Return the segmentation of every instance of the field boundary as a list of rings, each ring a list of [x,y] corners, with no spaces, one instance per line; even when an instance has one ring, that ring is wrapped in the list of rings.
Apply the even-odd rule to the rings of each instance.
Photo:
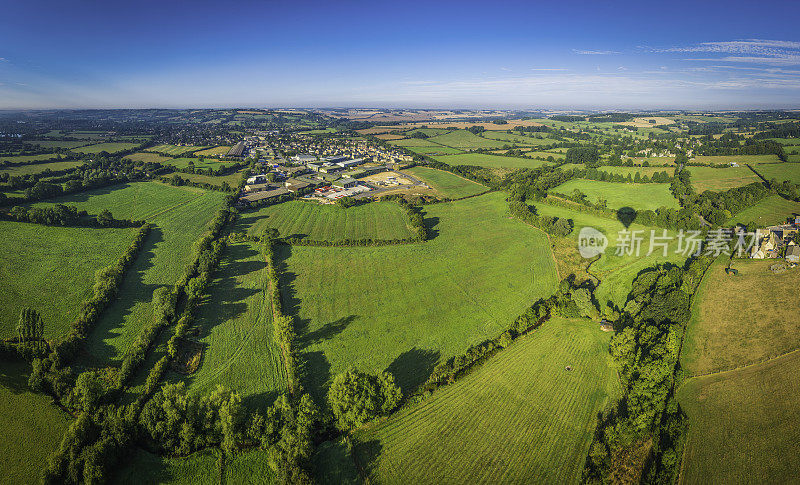
[[[800,346],[791,350],[775,356],[768,357],[756,362],[718,371],[688,376],[684,382],[687,382],[691,379],[713,376],[741,370],[760,365],[783,358],[800,351]]]

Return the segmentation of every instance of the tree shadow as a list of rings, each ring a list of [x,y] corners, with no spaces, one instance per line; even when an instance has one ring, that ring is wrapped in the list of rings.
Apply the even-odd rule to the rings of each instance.
[[[311,352],[305,352],[300,355],[300,365],[299,374],[304,386],[318,403],[324,403],[323,407],[327,408],[327,403],[326,390],[331,379],[331,366],[325,354],[321,351],[315,351]]]
[[[62,195],[52,198],[42,200],[48,203],[72,204],[80,202],[86,202],[92,197],[109,194],[115,191],[127,188],[131,186],[131,183],[123,183],[110,185],[91,189],[87,191],[78,192]]]
[[[248,395],[242,398],[242,405],[251,412],[257,411],[263,415],[266,413],[267,408],[273,404],[280,394],[278,391],[270,391]]]
[[[357,318],[357,315],[348,315],[350,316],[343,317],[333,322],[327,323],[320,328],[314,331],[308,332],[299,337],[299,343],[302,348],[330,339],[341,333],[345,328]]]
[[[405,397],[411,394],[415,389],[421,385],[429,378],[440,359],[441,353],[438,351],[419,349],[415,347],[401,354],[385,369],[393,375],[397,384],[401,389]]]
[[[382,445],[380,441],[375,439],[367,441],[360,441],[356,439],[353,443],[353,447],[351,453],[356,466],[364,475],[368,476],[372,475],[377,464],[377,460],[382,452]]]
[[[428,241],[434,239],[439,236],[439,230],[435,228],[439,224],[440,220],[438,217],[423,218],[423,223],[426,229],[427,237]],[[423,212],[423,217],[425,215]]]
[[[28,385],[28,376],[30,372],[30,366],[24,362],[3,362],[0,366],[0,387],[11,392],[13,394],[19,394],[31,391]]]

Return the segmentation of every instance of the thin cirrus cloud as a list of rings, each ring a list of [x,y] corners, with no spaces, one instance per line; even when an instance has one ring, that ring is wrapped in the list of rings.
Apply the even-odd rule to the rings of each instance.
[[[611,50],[587,50],[573,49],[573,53],[580,55],[607,55],[620,54],[620,52]]]
[[[721,54],[721,57],[688,58],[683,60],[694,61],[703,61],[760,64],[782,66],[800,65],[800,42],[794,41],[758,39],[745,39],[743,40],[704,42],[688,46],[683,46],[658,49],[651,49],[651,52],[660,53],[698,53]]]

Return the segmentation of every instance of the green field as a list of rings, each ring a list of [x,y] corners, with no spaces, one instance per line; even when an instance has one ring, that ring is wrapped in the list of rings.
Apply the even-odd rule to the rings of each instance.
[[[446,155],[459,154],[464,152],[454,148],[441,146],[440,144],[435,146],[407,146],[406,148],[411,151],[417,154],[432,156],[441,155]]]
[[[286,267],[282,282],[284,309],[298,316],[301,359],[308,366],[306,387],[317,397],[321,397],[330,377],[352,365],[371,372],[389,369],[406,392],[425,380],[437,362],[462,352],[469,346],[496,335],[534,301],[553,292],[556,284],[555,265],[544,233],[507,217],[503,193],[491,193],[460,201],[426,206],[426,220],[435,237],[425,243],[396,246],[344,248],[303,247],[281,247],[281,258]]]
[[[764,363],[731,372],[688,380],[677,392],[678,399],[690,422],[681,478],[681,483],[794,483],[800,474],[800,411],[800,353],[795,353]]]
[[[768,154],[766,155],[738,155],[716,156],[697,156],[690,160],[690,162],[713,164],[726,164],[734,162],[740,164],[776,163],[781,161],[775,154]]]
[[[754,167],[757,172],[767,180],[775,179],[779,182],[787,180],[797,184],[800,183],[800,163],[780,163],[778,164],[763,164]]]
[[[706,167],[687,167],[690,177],[691,184],[697,193],[701,193],[706,190],[717,191],[722,191],[756,182],[762,181],[755,173],[747,167],[726,167],[722,168]]]
[[[0,443],[0,482],[12,484],[38,484],[49,454],[58,448],[63,434],[69,424],[69,416],[51,403],[52,399],[47,396],[30,392],[27,383],[30,367],[25,363],[3,362],[0,366],[0,426],[3,430],[3,438]]]
[[[145,151],[158,152],[165,153],[171,155],[181,155],[185,153],[201,150],[208,148],[203,146],[182,146],[166,144],[161,144],[150,148],[145,149]]]
[[[694,299],[692,318],[687,330],[682,356],[682,364],[690,374],[695,375],[726,370],[758,362],[767,358],[800,348],[800,321],[796,317],[800,308],[800,302],[797,297],[797,289],[800,284],[800,270],[795,268],[781,274],[774,274],[769,268],[776,260],[737,260],[733,264],[739,275],[733,276],[725,274],[726,261],[719,260],[710,267]]]
[[[510,134],[506,132],[488,131],[480,133],[482,137],[503,142],[507,144],[528,145],[535,146],[553,144],[555,140],[548,138],[537,138],[532,136],[528,136],[516,134]],[[539,136],[547,136],[545,135],[539,134]]]
[[[193,154],[196,156],[223,156],[227,154],[231,147],[229,146],[219,146],[203,150],[197,151]]]
[[[618,380],[607,351],[610,334],[602,332],[596,323],[586,320],[552,319],[532,334],[521,339],[457,382],[438,391],[418,405],[408,407],[386,420],[357,431],[355,450],[357,460],[376,483],[578,483],[597,420],[596,415],[618,391]]]
[[[490,168],[504,167],[511,168],[533,168],[541,166],[547,162],[539,160],[514,157],[485,154],[470,153],[468,154],[448,155],[432,157],[437,160],[450,165],[472,165]],[[557,158],[557,153],[552,155]]]
[[[77,317],[81,302],[91,295],[95,272],[112,263],[127,249],[133,238],[136,229],[104,229],[48,226],[20,222],[0,221],[0,284],[4,288],[3,297],[0,301],[0,338],[13,336],[21,310],[26,307],[32,307],[42,313],[46,337],[60,336],[68,330],[73,319]]]
[[[406,170],[411,175],[424,181],[442,195],[447,198],[454,199],[475,195],[487,191],[489,188],[449,172],[421,166],[417,166]]]
[[[208,291],[209,296],[198,309],[196,324],[200,331],[199,340],[205,347],[202,363],[198,371],[186,378],[193,390],[212,391],[219,383],[239,392],[247,405],[261,409],[265,406],[271,405],[277,395],[286,391],[287,387],[280,349],[274,344],[271,303],[265,289],[267,278],[266,265],[257,243],[236,243],[227,248],[224,258]]]
[[[633,177],[638,172],[642,176],[646,175],[650,177],[657,172],[665,172],[669,175],[672,176],[674,172],[674,168],[670,167],[662,167],[658,166],[654,167],[644,167],[640,166],[634,167],[610,166],[601,166],[596,170],[614,174],[619,174],[625,176],[629,174]],[[576,164],[567,164],[571,166]]]
[[[411,236],[407,218],[396,202],[374,202],[345,209],[335,205],[323,205],[316,202],[300,201],[291,201],[286,203],[264,207],[256,211],[242,213],[242,225],[249,225],[249,233],[258,235],[269,226],[278,229],[282,237],[305,235],[314,240],[373,239],[402,239]]]
[[[84,161],[59,161],[57,162],[32,164],[22,165],[14,167],[9,167],[0,169],[0,173],[7,173],[12,176],[20,176],[33,174],[37,174],[49,169],[54,171],[70,169],[83,165]]]
[[[476,135],[466,130],[456,130],[448,133],[432,137],[428,140],[442,145],[460,149],[493,148],[501,148],[509,143],[484,138]]]
[[[149,162],[164,163],[172,159],[157,153],[145,152],[137,152],[132,154],[125,156],[125,158],[135,161],[144,162]]]
[[[4,156],[0,156],[0,161],[5,161],[15,163],[25,163],[33,161],[47,160],[59,158],[59,154],[39,154],[37,155],[24,155]]]
[[[565,154],[557,152],[543,151],[537,151],[529,151],[525,152],[525,156],[544,158],[542,159],[547,159],[551,157],[556,161],[565,159]]]
[[[35,140],[33,141],[28,141],[25,143],[38,146],[46,149],[61,148],[72,149],[87,145],[92,142],[86,141],[71,141],[49,140]]]
[[[229,186],[235,189],[241,180],[241,172],[234,172],[226,175],[218,176],[212,176],[201,174],[195,174],[179,173],[178,176],[185,180],[188,180],[195,183],[207,183],[212,185],[219,186],[224,182],[227,182]]]
[[[184,169],[188,167],[189,162],[192,162],[196,168],[208,169],[209,168],[217,169],[227,167],[233,164],[233,162],[220,162],[219,160],[206,158],[202,159],[198,158],[193,158],[184,157],[180,158],[170,159],[160,163],[174,166],[179,169]]]
[[[212,449],[197,452],[187,457],[172,458],[164,457],[136,448],[131,457],[127,460],[122,468],[116,471],[111,482],[123,485],[152,485],[159,484],[182,485],[218,485],[222,483],[218,462],[218,455],[221,451]]]
[[[590,202],[595,203],[601,198],[606,199],[608,208],[617,209],[628,206],[637,209],[645,210],[649,209],[654,210],[660,207],[679,208],[678,202],[671,193],[668,184],[653,183],[639,184],[619,183],[580,179],[574,179],[555,187],[552,192],[571,196],[574,190],[578,189],[585,194]]]
[[[787,200],[777,195],[770,195],[756,204],[740,212],[732,217],[727,223],[732,224],[740,223],[745,224],[753,222],[764,228],[769,225],[784,223],[788,217],[800,215],[800,203]]]
[[[111,153],[115,153],[136,148],[142,143],[122,142],[109,142],[81,147],[71,151],[88,154],[95,154],[104,151]]]
[[[62,197],[59,202],[75,205],[92,213],[97,213],[103,208],[109,208],[116,218],[146,219],[156,225],[139,256],[126,275],[117,298],[103,315],[88,340],[87,347],[92,350],[92,354],[104,364],[116,358],[137,335],[141,327],[150,318],[152,293],[158,286],[174,284],[191,256],[193,243],[202,233],[217,209],[222,207],[225,195],[219,192],[206,192],[199,189],[171,186],[153,182],[133,183],[117,190],[103,189]]]

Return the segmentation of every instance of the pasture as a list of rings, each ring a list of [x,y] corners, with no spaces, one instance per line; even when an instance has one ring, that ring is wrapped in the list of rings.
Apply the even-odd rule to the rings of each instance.
[[[541,328],[522,338],[455,383],[438,390],[419,404],[407,407],[391,417],[357,431],[354,451],[357,461],[375,483],[578,483],[597,420],[596,416],[618,392],[616,372],[611,363],[607,349],[610,334],[602,332],[595,322],[580,319],[570,320],[556,318],[544,323]]]
[[[238,185],[242,176],[241,172],[237,171],[238,172],[233,172],[226,175],[217,176],[201,174],[177,173],[182,179],[197,183],[207,183],[212,185],[219,186],[224,182],[227,182],[229,186],[235,189]],[[170,177],[173,175],[167,175]]]
[[[800,307],[796,290],[800,284],[800,270],[795,268],[781,274],[774,274],[769,268],[776,260],[734,260],[733,268],[738,269],[738,275],[734,276],[725,274],[726,261],[722,258],[710,267],[693,301],[692,318],[687,329],[682,356],[683,367],[692,375],[716,372],[754,363],[800,347],[800,321],[796,317]]]
[[[755,166],[754,169],[767,180],[776,179],[779,183],[787,180],[800,185],[800,163],[778,163],[776,164],[763,164]]]
[[[0,169],[0,173],[7,173],[11,176],[20,176],[40,173],[48,170],[57,171],[71,169],[83,165],[84,161],[59,161],[48,163],[43,163],[29,164],[11,167],[7,167]]]
[[[68,149],[72,149],[87,145],[91,143],[90,141],[73,141],[51,140],[35,140],[31,141],[27,141],[26,143],[31,145],[35,145],[45,149],[62,148]]]
[[[428,143],[433,142],[442,145],[460,149],[493,148],[501,148],[509,143],[507,143],[481,137],[465,130],[458,130],[429,138]]]
[[[187,153],[205,149],[209,147],[201,146],[182,146],[167,144],[161,144],[145,149],[145,151],[154,152],[164,153],[170,155],[179,156]]]
[[[471,165],[489,168],[534,168],[544,165],[546,162],[540,160],[487,154],[469,153],[462,154],[438,156],[432,157],[437,160],[450,165]],[[557,158],[557,153],[552,155]]]
[[[207,169],[211,168],[216,170],[217,169],[231,166],[234,162],[221,162],[217,159],[201,158],[195,158],[184,157],[180,158],[176,158],[167,160],[161,163],[174,166],[179,169],[184,169],[188,168],[190,161],[196,169]]]
[[[104,151],[112,154],[133,149],[141,145],[141,143],[135,142],[107,142],[96,144],[73,149],[72,151],[86,154],[96,154]]]
[[[630,174],[633,178],[637,172],[642,176],[646,175],[650,177],[657,172],[667,172],[668,175],[673,176],[674,170],[672,167],[651,166],[647,167],[638,166],[634,167],[610,166],[602,166],[597,169],[604,172],[626,176]]]
[[[744,186],[754,182],[760,182],[761,180],[754,172],[747,167],[739,166],[741,167],[726,167],[722,168],[708,167],[687,167],[690,177],[691,184],[698,194],[707,190],[714,191],[722,191],[737,187]]]
[[[284,270],[281,288],[285,311],[297,316],[301,358],[307,367],[305,387],[318,398],[323,397],[329,378],[351,366],[371,372],[390,370],[406,393],[426,379],[437,362],[462,352],[469,346],[496,335],[538,298],[551,295],[557,283],[555,266],[545,234],[507,216],[504,194],[491,193],[469,199],[426,206],[426,222],[435,237],[423,243],[394,246],[339,248],[293,246],[280,248],[280,254]]]
[[[796,216],[800,216],[800,203],[787,200],[777,195],[770,195],[757,203],[733,216],[727,223],[732,225],[738,223],[747,224],[753,222],[762,227],[774,224],[779,224],[785,222],[788,217]]]
[[[3,288],[3,297],[0,301],[0,338],[13,336],[21,310],[28,306],[41,312],[44,323],[45,336],[51,339],[67,332],[71,322],[77,317],[81,302],[91,295],[95,272],[109,265],[127,249],[133,239],[136,229],[106,229],[47,226],[22,222],[0,221],[0,284]]]
[[[197,371],[185,378],[191,390],[211,392],[219,383],[240,393],[246,405],[259,409],[269,406],[279,394],[286,391],[287,387],[280,349],[274,344],[271,302],[265,288],[267,281],[266,265],[257,243],[236,243],[227,248],[222,262],[208,290],[208,296],[198,308],[196,325],[200,332],[195,338],[201,342],[205,350],[201,365]]]
[[[800,380],[796,379],[800,371],[800,353],[796,352],[767,362],[726,373],[689,379],[677,392],[678,401],[690,420],[685,452],[681,483],[786,483],[795,481],[800,474],[800,462],[796,459],[800,454]]]
[[[652,183],[641,184],[619,183],[580,179],[574,179],[555,187],[552,192],[571,196],[576,189],[585,194],[590,202],[595,203],[601,198],[607,200],[607,206],[612,209],[617,209],[628,206],[636,209],[645,210],[649,209],[654,210],[660,207],[679,208],[679,204],[670,191],[668,184]]]
[[[49,454],[58,448],[63,434],[69,425],[70,417],[53,404],[51,398],[43,394],[34,393],[29,390],[27,381],[30,368],[28,364],[13,362],[3,362],[0,368],[0,425],[3,431],[3,438],[0,442],[0,475],[2,483],[25,484],[38,484]]]
[[[36,155],[14,155],[12,156],[0,155],[0,162],[22,163],[26,163],[34,161],[57,159],[60,157],[58,154],[38,154]]]
[[[406,148],[416,154],[426,155],[430,156],[460,154],[464,152],[454,148],[437,145],[435,146],[407,146]]]
[[[216,147],[210,148],[203,150],[201,150],[194,152],[194,156],[200,156],[204,157],[209,156],[213,157],[216,156],[222,156],[226,155],[229,150],[230,150],[231,146],[218,146]]]
[[[487,191],[487,187],[449,172],[426,167],[418,166],[403,171],[422,180],[444,197],[454,199],[475,195]]]
[[[255,211],[241,213],[241,226],[249,227],[248,233],[259,236],[266,228],[277,228],[283,237],[294,236],[307,236],[312,239],[333,241],[347,239],[402,239],[410,236],[407,218],[396,202],[374,202],[345,209],[336,205],[326,205],[308,201],[292,201],[265,207]]]
[[[777,155],[771,154],[767,154],[763,155],[735,155],[713,156],[697,156],[691,159],[691,162],[711,164],[728,164],[734,162],[740,164],[778,163],[780,160]]]
[[[505,142],[511,144],[526,145],[530,146],[547,145],[554,143],[555,140],[548,138],[546,134],[537,134],[532,136],[513,133],[487,131],[480,134],[485,138]]]
[[[140,162],[147,162],[164,163],[172,159],[157,153],[147,152],[137,152],[126,156],[124,158]]]
[[[122,485],[157,484],[184,485],[217,485],[224,483],[220,476],[220,470],[218,464],[218,455],[221,451],[210,449],[197,452],[185,457],[169,458],[154,454],[137,447],[125,462],[121,469],[115,471],[112,482]]]

